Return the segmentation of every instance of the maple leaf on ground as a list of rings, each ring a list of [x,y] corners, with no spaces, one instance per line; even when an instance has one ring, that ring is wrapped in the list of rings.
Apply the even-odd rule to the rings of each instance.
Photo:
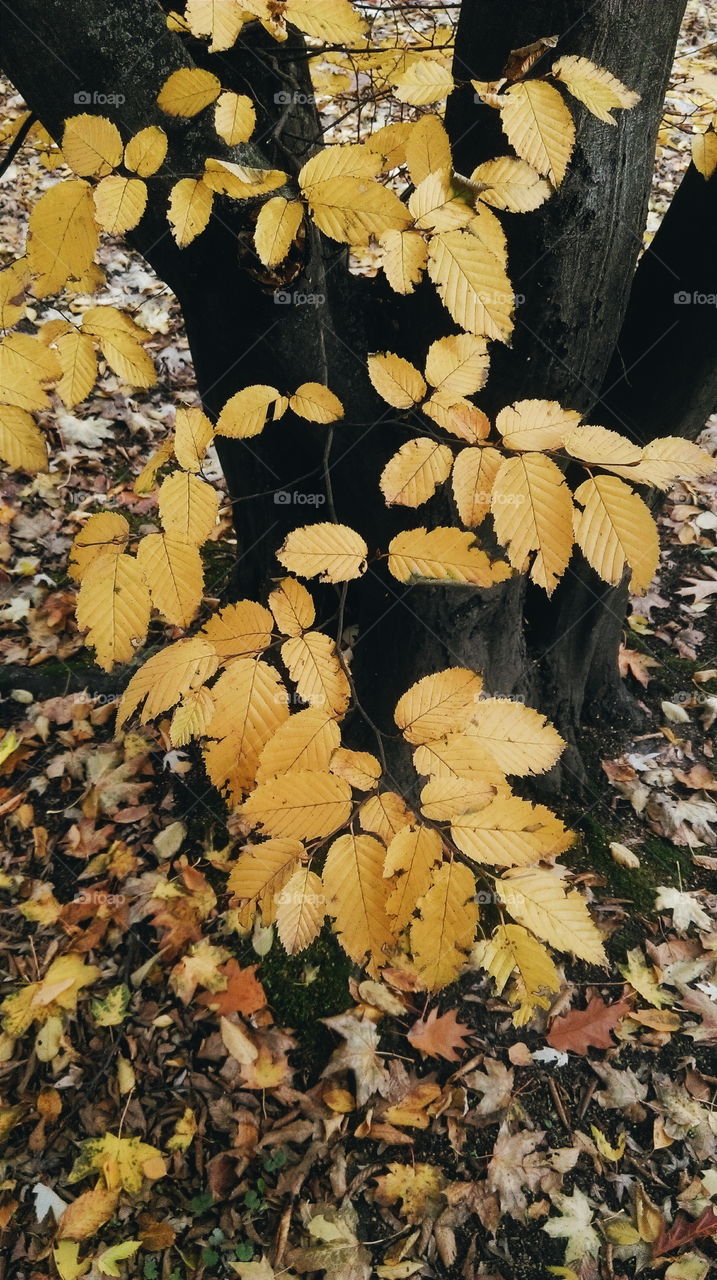
[[[441,1016],[434,1007],[425,1018],[418,1019],[407,1032],[407,1037],[412,1046],[428,1056],[441,1057],[449,1061],[458,1061],[460,1056],[456,1051],[468,1048],[464,1037],[471,1032],[471,1028],[459,1022],[456,1010],[450,1010]]]
[[[236,960],[232,959],[220,968],[219,973],[223,975],[227,984],[224,989],[216,991],[205,991],[197,998],[197,1003],[223,1016],[236,1012],[248,1016],[266,1007],[267,1000],[263,985],[256,977],[257,965],[252,965],[242,969]]]
[[[678,1214],[668,1231],[663,1231],[655,1243],[655,1255],[660,1256],[700,1238],[717,1235],[717,1213],[712,1205],[708,1205],[697,1219],[689,1219],[683,1214]]]
[[[662,665],[657,660],[643,654],[639,651],[621,645],[618,656],[619,672],[623,679],[630,673],[642,686],[646,688],[651,678],[648,670]]]
[[[334,1052],[322,1074],[322,1079],[347,1069],[354,1073],[356,1080],[356,1096],[358,1105],[363,1107],[374,1092],[387,1096],[390,1078],[378,1054],[378,1032],[375,1024],[367,1020],[360,1020],[349,1013],[322,1019],[325,1025],[339,1033],[345,1039],[345,1044]]]
[[[482,1099],[475,1110],[479,1116],[493,1115],[508,1108],[511,1101],[514,1082],[514,1072],[497,1059],[487,1058],[483,1061],[484,1071],[475,1071],[464,1077],[464,1083],[468,1088],[483,1093]]]
[[[526,1221],[527,1201],[524,1188],[533,1191],[553,1192],[559,1188],[563,1174],[573,1167],[579,1156],[578,1148],[567,1148],[551,1151],[536,1151],[546,1134],[541,1130],[511,1133],[505,1122],[501,1127],[496,1140],[487,1173],[488,1190],[497,1194],[503,1212],[508,1213],[519,1221]]]
[[[700,991],[693,991],[681,985],[678,988],[681,997],[679,1005],[692,1013],[699,1014],[703,1020],[698,1024],[693,1024],[686,1027],[685,1032],[697,1043],[717,1044],[717,1003],[705,993]]]
[[[610,1033],[629,1012],[632,1001],[629,996],[611,1005],[606,1005],[599,996],[593,996],[585,1010],[571,1010],[566,1014],[554,1020],[546,1037],[549,1045],[558,1050],[573,1052],[586,1057],[589,1047],[607,1049],[615,1046]]]
[[[301,1272],[325,1271],[332,1280],[368,1280],[372,1272],[371,1255],[357,1238],[358,1217],[350,1202],[344,1202],[339,1210],[333,1206],[315,1206],[319,1211],[310,1218],[305,1228],[314,1243],[306,1248],[296,1248],[291,1250],[288,1260],[291,1266]],[[263,1280],[258,1275],[255,1280]]]
[[[389,1172],[377,1178],[376,1199],[380,1205],[393,1205],[399,1198],[402,1202],[401,1216],[410,1223],[422,1223],[426,1218],[437,1217],[445,1203],[444,1191],[446,1180],[441,1168],[425,1163],[417,1163],[411,1166],[392,1162],[388,1167]]]
[[[580,1189],[576,1188],[571,1195],[557,1194],[553,1196],[553,1203],[560,1212],[560,1217],[548,1219],[542,1229],[553,1238],[562,1238],[566,1239],[565,1259],[566,1263],[583,1258],[585,1254],[596,1255],[600,1248],[600,1239],[592,1226],[593,1211],[588,1199]]]

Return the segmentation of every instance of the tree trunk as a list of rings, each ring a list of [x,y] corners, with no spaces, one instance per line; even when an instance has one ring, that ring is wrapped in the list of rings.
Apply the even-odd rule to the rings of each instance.
[[[455,522],[444,498],[418,514],[386,509],[377,484],[382,467],[408,433],[376,397],[366,377],[366,353],[387,349],[423,358],[431,341],[453,327],[429,284],[408,300],[392,294],[380,281],[357,280],[347,272],[343,250],[311,229],[289,278],[272,279],[250,252],[255,202],[220,201],[207,231],[185,250],[177,250],[167,229],[164,206],[171,177],[157,178],[158,197],[130,240],[175,292],[184,313],[201,398],[213,418],[230,395],[245,385],[266,382],[287,393],[307,379],[327,383],[347,408],[346,420],[329,430],[288,416],[251,441],[217,441],[233,501],[240,546],[235,594],[257,594],[278,570],[274,554],[289,528],[316,519],[338,519],[361,531],[369,545],[372,560],[366,577],[349,588],[345,619],[359,626],[353,665],[365,719],[358,721],[355,737],[373,748],[371,723],[393,736],[392,706],[413,679],[459,663],[484,671],[489,691],[527,700],[555,720],[572,742],[591,704],[613,711],[621,699],[616,657],[626,593],[605,588],[577,556],[552,603],[519,578],[489,591],[442,585],[402,587],[388,575],[384,555],[390,539],[401,527]],[[618,340],[643,232],[661,107],[685,0],[598,1],[585,12],[577,0],[473,0],[462,7],[454,63],[459,80],[497,78],[511,49],[546,35],[560,34],[560,51],[581,53],[606,66],[643,94],[641,104],[610,129],[575,104],[579,143],[568,175],[558,194],[535,214],[507,217],[512,285],[526,300],[519,308],[513,348],[493,346],[491,376],[482,403],[493,411],[524,397],[554,398],[587,412],[596,404]],[[213,55],[169,32],[157,0],[121,0],[108,9],[102,0],[13,0],[5,7],[3,67],[38,117],[58,137],[79,88],[124,95],[123,104],[97,108],[115,121],[125,137],[148,123],[160,122],[170,135],[172,160],[191,173],[208,153],[286,169],[292,179],[318,139],[318,122],[312,107],[276,105],[276,88],[309,88],[301,38],[279,47],[253,27],[228,55]],[[166,76],[193,58],[217,71],[225,87],[251,93],[260,103],[263,143],[227,150],[202,119],[175,122],[158,112],[155,99]],[[508,151],[494,111],[477,103],[469,86],[453,94],[446,114],[458,169],[467,174],[485,158]],[[390,766],[401,785],[407,779],[406,758],[390,744]],[[325,619],[342,613],[335,591],[320,594]],[[573,753],[568,770],[580,775],[580,757]]]

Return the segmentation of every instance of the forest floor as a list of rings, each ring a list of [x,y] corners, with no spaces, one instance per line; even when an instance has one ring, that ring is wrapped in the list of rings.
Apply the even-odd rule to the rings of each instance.
[[[360,979],[326,929],[308,951],[288,959],[266,929],[241,934],[226,889],[233,826],[192,749],[171,749],[165,723],[114,737],[117,690],[89,661],[74,620],[75,585],[66,572],[70,543],[91,510],[118,509],[141,531],[154,528],[155,500],[135,491],[135,479],[164,437],[177,405],[196,404],[193,373],[178,309],[170,292],[121,244],[105,243],[106,301],[130,311],[152,335],[149,348],[161,378],[151,390],[131,395],[109,369],[77,415],[54,407],[45,424],[54,444],[49,474],[5,477],[0,498],[1,676],[0,807],[5,829],[0,852],[1,997],[31,990],[40,1004],[64,996],[71,1020],[40,1035],[0,1035],[0,1280],[115,1275],[171,1280],[239,1275],[248,1280],[324,1271],[330,1280],[401,1280],[414,1275],[466,1280],[532,1280],[549,1273],[588,1280],[635,1276],[703,1280],[717,1263],[717,894],[717,788],[714,729],[717,719],[717,478],[674,487],[660,513],[662,564],[648,595],[632,602],[621,659],[624,679],[644,712],[644,729],[629,743],[617,732],[585,742],[593,767],[586,803],[563,813],[581,837],[568,859],[608,943],[610,972],[565,962],[563,990],[550,1007],[519,1029],[477,966],[436,999]],[[690,80],[717,66],[709,33],[710,4],[689,3],[665,120],[648,231],[653,233],[689,160]],[[28,209],[51,176],[35,146],[1,179],[0,254],[4,262],[22,252]],[[207,556],[208,607],[226,597],[236,549],[226,508]],[[112,1158],[122,1190],[81,1202],[86,1175]],[[239,1015],[252,1037],[227,1053],[216,1015]],[[71,1202],[93,1227],[57,1242],[56,1222]],[[70,941],[75,967],[40,980]],[[4,107],[11,118],[22,105],[6,87]],[[717,455],[717,421],[702,440]],[[166,643],[167,629],[158,625],[149,643]],[[52,318],[42,303],[30,321]]]

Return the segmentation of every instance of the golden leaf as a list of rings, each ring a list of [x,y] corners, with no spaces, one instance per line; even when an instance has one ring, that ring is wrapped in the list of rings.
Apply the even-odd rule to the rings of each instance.
[[[48,454],[44,436],[29,413],[17,407],[0,404],[0,455],[10,467],[31,473],[46,470],[48,465]]]
[[[546,772],[554,766],[565,748],[565,743],[554,727],[536,710],[517,702],[502,698],[483,698],[478,701],[468,732],[479,740],[506,774],[524,776]]]
[[[530,80],[509,86],[502,101],[501,116],[504,131],[518,155],[540,173],[550,178],[554,186],[559,186],[563,179],[572,154],[575,138],[575,127],[570,113],[561,95],[555,88],[540,80]]]
[[[27,255],[30,268],[37,277],[33,290],[39,298],[58,293],[69,279],[80,279],[91,266],[99,240],[99,233],[95,221],[91,186],[81,179],[61,182],[47,190],[34,205],[29,217]]]
[[[161,167],[167,154],[168,142],[166,132],[157,126],[148,126],[137,132],[129,141],[126,146],[124,156],[124,163],[126,168],[140,177],[145,178],[152,175]]]
[[[314,872],[303,866],[296,870],[277,895],[276,923],[279,939],[289,955],[294,955],[306,948],[320,933],[326,911],[322,881]]]
[[[563,445],[567,434],[577,427],[581,420],[581,414],[575,411],[563,409],[556,401],[526,400],[517,402],[501,411],[497,416],[496,425],[502,436],[505,447],[512,450],[539,451],[557,449]]]
[[[277,420],[285,413],[286,401],[275,388],[262,384],[258,384],[244,388],[231,397],[224,405],[216,425],[217,434],[238,438],[252,437],[260,434],[266,423],[269,412],[273,407],[273,419]]]
[[[211,691],[204,686],[185,694],[173,715],[169,730],[169,739],[174,748],[187,745],[193,738],[202,737],[207,734],[208,726],[215,711],[215,702]]]
[[[298,636],[305,630],[311,627],[315,620],[315,609],[313,600],[307,589],[294,578],[287,577],[280,580],[274,590],[270,593],[268,602],[278,629],[283,635]]]
[[[386,791],[363,802],[359,810],[360,825],[365,830],[375,834],[385,843],[389,843],[393,836],[414,820],[414,816],[401,797],[395,792]]]
[[[265,202],[262,206],[257,219],[254,237],[255,248],[262,263],[269,267],[274,267],[284,261],[303,221],[304,209],[300,201],[290,200],[280,196],[276,196]]]
[[[385,948],[392,943],[392,934],[386,908],[388,886],[383,874],[385,847],[375,836],[349,834],[340,837],[330,846],[322,877],[324,890],[328,898],[327,910],[334,918],[339,941],[346,952],[357,963],[365,966],[372,975],[376,974],[381,964],[386,962]]]
[[[542,205],[552,194],[551,184],[525,161],[511,157],[499,157],[479,165],[471,175],[471,181],[485,187],[480,193],[480,200],[498,209],[521,213],[533,211]]]
[[[221,84],[217,77],[202,68],[182,68],[171,74],[165,82],[157,100],[158,105],[166,114],[188,118],[197,114],[217,99],[221,91]]]
[[[219,506],[219,495],[213,487],[196,476],[184,471],[175,471],[162,482],[158,494],[158,504],[161,523],[166,534],[197,546],[203,544],[210,535],[216,524]]]
[[[220,52],[231,49],[249,16],[247,9],[237,0],[188,0],[184,16],[193,35],[210,37],[209,53]]]
[[[323,424],[327,424],[343,417],[344,410],[340,400],[325,386],[318,383],[308,382],[301,385],[289,399],[289,407],[297,415],[309,421]]]
[[[607,964],[600,934],[589,914],[584,898],[575,889],[566,893],[560,881],[550,872],[534,867],[509,869],[495,884],[496,891],[502,903],[514,918],[538,937],[561,951],[567,951],[589,963],[603,965]]]
[[[465,964],[468,951],[474,939],[478,916],[475,900],[476,889],[475,878],[468,868],[457,862],[443,864],[434,876],[431,886],[418,903],[420,918],[412,924],[410,932],[411,953],[423,983],[428,990],[436,990],[455,980]]]
[[[331,637],[316,631],[308,631],[301,636],[286,640],[281,647],[281,657],[302,701],[314,706],[324,707],[338,717],[344,714],[351,700],[351,689],[349,681],[339,659],[335,643]]]
[[[331,772],[347,780],[354,789],[365,791],[373,790],[381,777],[382,767],[378,759],[370,753],[351,750],[338,746],[331,754],[329,766]]]
[[[496,786],[486,781],[464,779],[453,776],[431,777],[431,779],[421,790],[421,812],[432,821],[448,821],[467,812],[476,812],[490,802],[496,794]]]
[[[120,134],[116,126],[105,117],[87,114],[81,114],[65,120],[61,147],[65,161],[76,174],[83,177],[89,176],[104,177],[122,162],[123,148]]]
[[[212,191],[201,179],[183,178],[174,184],[171,190],[168,211],[168,218],[174,239],[179,247],[184,247],[193,241],[206,228],[212,211],[214,196]]]
[[[494,759],[476,739],[460,733],[450,733],[444,738],[420,745],[414,754],[414,766],[419,774],[440,778],[459,778],[484,785],[497,786],[505,782],[505,776],[496,763]]]
[[[415,106],[426,106],[445,99],[454,87],[453,78],[449,67],[431,57],[425,56],[411,63],[401,75],[392,79],[395,94],[399,101]]]
[[[376,391],[388,404],[400,409],[407,409],[412,407],[422,399],[426,392],[426,384],[421,374],[408,360],[391,353],[369,356],[367,364],[370,380]]]
[[[142,725],[174,706],[187,694],[202,687],[216,672],[218,665],[217,654],[212,644],[201,636],[177,641],[151,656],[133,676],[123,694],[117,713],[117,724],[120,728],[144,701],[141,719]]]
[[[648,443],[642,452],[640,463],[625,474],[633,483],[646,484],[662,490],[668,489],[675,479],[687,479],[698,478],[712,474],[715,468],[714,458],[703,449],[692,442],[678,437],[663,437]]]
[[[558,59],[551,68],[551,74],[564,83],[571,94],[582,102],[593,114],[606,123],[613,125],[617,123],[611,113],[615,108],[632,109],[640,100],[640,94],[632,91],[606,69],[596,65],[586,58],[577,56],[565,56]]]
[[[459,516],[463,524],[471,528],[478,527],[489,513],[493,486],[497,475],[504,460],[503,455],[493,447],[484,448],[464,448],[457,456],[453,465],[452,480],[452,489]]]
[[[422,278],[427,262],[427,246],[422,236],[415,232],[390,229],[379,236],[379,244],[383,251],[382,266],[390,286],[398,293],[404,295],[411,294]]]
[[[438,487],[450,474],[454,456],[449,447],[430,438],[421,436],[408,441],[402,445],[385,466],[380,478],[380,487],[388,506],[396,504],[414,508],[431,498]]]
[[[367,545],[360,535],[346,525],[321,522],[291,530],[277,554],[277,560],[289,571],[305,577],[319,576],[321,582],[339,582],[348,581],[362,576],[366,569]]]
[[[199,407],[188,408],[178,407],[176,412],[174,450],[175,455],[181,467],[188,471],[195,472],[199,471],[206,451],[213,438],[214,428],[206,415]]]
[[[221,93],[215,104],[215,127],[218,134],[230,147],[249,141],[256,124],[256,113],[252,100],[246,95],[227,91]]]
[[[299,178],[309,204],[314,223],[324,234],[337,241],[354,245],[366,245],[371,237],[379,237],[388,230],[406,230],[411,224],[411,215],[396,194],[369,177],[358,177],[344,173],[321,180],[314,179],[306,186],[306,165]],[[371,159],[380,162],[380,158],[367,152]]]
[[[393,837],[386,852],[383,875],[391,879],[386,907],[394,933],[399,934],[410,921],[419,898],[426,893],[432,883],[434,866],[443,859],[443,847],[441,837],[435,830],[422,826],[405,827]]]
[[[150,591],[152,603],[170,624],[182,627],[188,627],[200,606],[203,590],[203,568],[198,548],[169,534],[149,534],[142,539],[137,550],[137,561]]]
[[[241,810],[242,815],[271,836],[313,840],[329,835],[347,822],[351,812],[351,789],[346,781],[328,773],[303,770],[293,772],[259,785],[244,803]]]
[[[215,710],[207,730],[208,737],[214,740],[205,745],[204,756],[207,772],[216,786],[229,789],[233,799],[237,801],[254,785],[261,751],[289,716],[287,695],[279,674],[260,659],[242,658],[233,661],[212,688]]]
[[[56,389],[67,408],[72,408],[83,400],[93,388],[97,378],[97,362],[92,341],[89,337],[78,330],[75,329],[58,337],[55,344],[62,369],[62,377]]]
[[[477,812],[464,814],[454,819],[451,829],[452,838],[460,851],[477,863],[504,867],[515,866],[528,866],[543,860],[548,861],[574,844],[574,837],[551,811],[541,805],[534,805],[514,795],[498,797]]]
[[[412,685],[400,698],[395,709],[395,722],[407,741],[413,744],[420,744],[432,741],[448,733],[465,728],[470,722],[483,686],[482,678],[468,668],[454,667],[424,677]]]
[[[472,444],[481,443],[488,437],[491,427],[490,421],[485,414],[468,400],[460,399],[450,406],[443,404],[443,398],[440,394],[424,402],[421,411],[443,429],[457,437]]]
[[[138,560],[125,554],[116,555],[105,554],[94,560],[84,575],[78,596],[76,610],[78,627],[88,632],[86,641],[96,649],[96,660],[103,669],[109,671],[116,662],[129,662],[145,639],[151,611],[150,598]]]
[[[28,259],[23,256],[0,271],[0,328],[5,329],[11,328],[25,315],[26,305],[23,295],[32,275]]]
[[[140,178],[129,178],[118,175],[112,175],[103,179],[94,190],[94,200],[97,223],[105,231],[114,235],[121,235],[137,226],[145,211],[148,196],[146,184]]]
[[[244,903],[239,917],[245,927],[249,928],[255,912],[259,909],[265,926],[274,922],[277,908],[276,897],[300,864],[305,852],[303,844],[295,839],[275,839],[252,846],[246,846],[237,861],[232,865],[227,883],[227,890]]]
[[[647,506],[622,480],[610,475],[599,475],[582,483],[575,493],[575,502],[585,510],[575,512],[575,539],[584,555],[598,575],[613,585],[618,585],[627,566],[631,570],[630,587],[635,594],[642,594],[650,585],[659,561],[659,539],[655,522]]]
[[[367,30],[366,23],[348,0],[286,0],[284,14],[286,21],[297,27],[307,35],[326,42],[351,44],[362,43]]]
[[[518,1007],[513,1017],[515,1025],[520,1026],[528,1022],[537,1008],[549,1008],[550,994],[560,990],[560,977],[547,949],[530,933],[520,925],[509,924],[498,926],[491,939],[477,943],[471,960],[482,967],[495,979],[497,995],[502,994],[512,974],[517,971],[516,983],[509,989],[508,998]]]
[[[420,118],[411,129],[407,137],[405,148],[405,157],[412,183],[417,186],[430,174],[446,171],[452,172],[452,157],[450,141],[444,125],[437,115],[429,113]]]
[[[124,516],[116,512],[101,512],[91,515],[73,541],[70,555],[69,574],[76,581],[81,581],[87,570],[97,558],[109,553],[119,555],[126,549],[131,528]]]
[[[501,341],[508,341],[513,329],[514,293],[502,263],[469,231],[455,230],[434,236],[429,245],[429,273],[444,304],[455,321],[465,330]]]
[[[272,616],[264,606],[251,600],[241,600],[222,609],[208,620],[203,629],[203,634],[214,647],[222,662],[238,657],[257,656],[267,648],[271,641],[273,622]]]
[[[571,494],[557,465],[542,454],[528,453],[504,461],[494,481],[491,497],[491,506],[497,539],[505,546],[511,564],[519,571],[525,571],[530,553],[537,552],[530,570],[530,578],[550,595],[555,589],[569,562],[573,544],[573,511]]]
[[[396,536],[389,545],[389,572],[401,582],[428,580],[448,582],[471,583],[480,587],[487,588],[511,576],[509,565],[502,561],[491,562],[485,552],[474,545],[474,534],[446,526],[429,531],[424,528],[405,531]]]
[[[431,344],[426,361],[426,378],[434,389],[433,400],[441,399],[448,407],[464,397],[470,397],[483,387],[487,379],[489,364],[488,346],[485,339],[469,334],[459,334],[439,339]]]
[[[321,708],[308,708],[295,713],[277,729],[262,750],[257,771],[257,781],[262,783],[280,775],[301,771],[326,772],[334,753],[340,742],[340,731],[335,718],[331,713]]]

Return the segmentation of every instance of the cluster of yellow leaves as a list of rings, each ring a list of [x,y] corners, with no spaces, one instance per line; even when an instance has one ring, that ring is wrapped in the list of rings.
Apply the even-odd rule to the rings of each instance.
[[[47,1062],[56,1056],[62,1039],[65,1017],[76,1009],[79,992],[99,978],[99,971],[95,966],[85,964],[84,958],[75,953],[67,953],[54,960],[41,980],[30,983],[4,998],[0,1006],[0,1017],[4,1031],[10,1038],[19,1038],[35,1023],[40,1025],[35,1044],[35,1051],[40,1061]]]
[[[454,454],[455,446],[431,435],[418,435],[400,447],[384,469],[379,483],[387,503],[416,507],[430,499],[439,485],[451,477],[453,497],[461,523],[473,530],[492,514],[494,529],[514,571],[529,572],[532,580],[551,595],[568,566],[574,542],[604,581],[617,586],[628,569],[633,593],[647,591],[659,559],[657,527],[648,507],[625,482],[665,489],[676,479],[710,474],[715,464],[709,454],[687,440],[665,436],[641,448],[618,433],[599,426],[581,426],[581,415],[550,401],[528,400],[509,406],[497,415],[494,440],[488,418],[466,398],[479,389],[487,376],[487,352],[484,340],[464,334],[438,340],[430,348],[424,377],[413,364],[392,352],[368,357],[368,371],[374,387],[387,403],[405,412],[419,409],[448,433],[469,442]],[[428,531],[423,528],[399,533],[389,547],[389,570],[401,581],[435,580],[469,582],[486,587],[506,576],[509,568],[501,561],[490,563],[485,553],[474,545],[474,535],[449,526]],[[589,476],[572,495],[559,465],[549,454],[583,465]]]

